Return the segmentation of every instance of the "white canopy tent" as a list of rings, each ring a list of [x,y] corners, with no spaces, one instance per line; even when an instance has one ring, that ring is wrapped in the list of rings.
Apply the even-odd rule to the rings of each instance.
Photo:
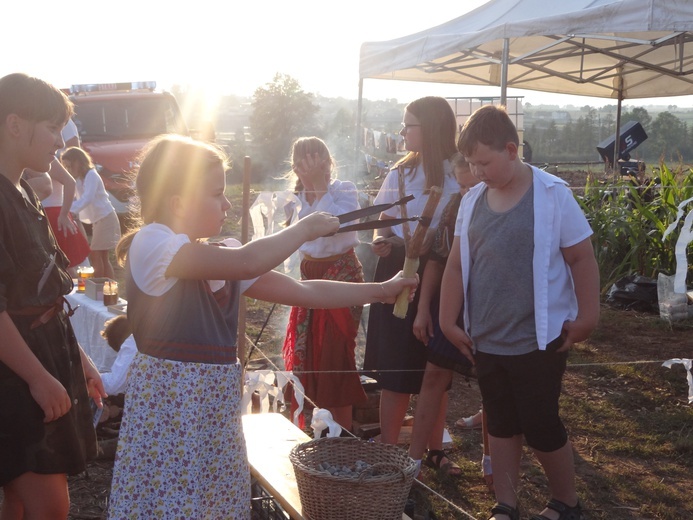
[[[509,87],[577,95],[610,98],[618,100],[617,128],[620,128],[621,101],[625,99],[686,95],[693,94],[693,0],[494,0],[490,1],[467,14],[430,29],[389,41],[365,43],[361,45],[358,122],[360,128],[363,82],[365,78],[497,86],[503,104]],[[615,153],[618,158],[618,138]]]

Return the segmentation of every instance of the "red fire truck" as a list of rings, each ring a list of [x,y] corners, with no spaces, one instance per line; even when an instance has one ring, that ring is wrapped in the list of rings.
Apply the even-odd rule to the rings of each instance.
[[[70,89],[70,98],[75,106],[74,120],[78,128],[82,146],[91,156],[122,223],[128,218],[130,200],[133,192],[133,177],[131,173],[135,169],[137,156],[146,143],[154,137],[164,133],[190,135],[176,100],[171,93],[156,91],[156,82],[136,82],[130,83],[92,84],[73,85]]]

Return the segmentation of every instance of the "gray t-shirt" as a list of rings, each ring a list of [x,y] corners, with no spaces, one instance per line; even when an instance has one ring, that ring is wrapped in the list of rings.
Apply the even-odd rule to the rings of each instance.
[[[493,212],[488,205],[486,192],[478,201],[472,215],[469,228],[469,239],[471,258],[468,298],[471,337],[477,350],[485,353],[503,355],[519,355],[528,353],[538,348],[535,326],[533,278],[534,223],[533,200],[533,190],[531,186],[514,208],[502,213]]]

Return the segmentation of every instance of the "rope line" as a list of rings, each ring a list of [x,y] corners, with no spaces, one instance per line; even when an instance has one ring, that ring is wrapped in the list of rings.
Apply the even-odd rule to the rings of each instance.
[[[335,374],[354,373],[366,375],[370,372],[387,373],[417,373],[424,372],[425,368],[421,369],[399,369],[365,370],[313,370],[293,371],[293,375],[314,374]],[[633,361],[620,361],[592,363],[575,363],[566,365],[566,369],[571,368],[576,368],[595,367],[617,365],[661,364],[668,360],[635,360]],[[258,346],[254,348],[271,362],[261,350]],[[440,370],[448,370],[446,369],[440,368]],[[278,367],[277,370],[281,371]]]
[[[447,505],[463,514],[471,520],[477,520],[476,518],[455,504],[451,501],[434,490],[416,478],[414,480],[418,485],[436,496],[440,499],[444,501]],[[248,340],[252,343],[255,350],[277,371],[282,371],[252,340],[246,334],[246,340]],[[304,399],[316,408],[320,408],[317,404],[305,395],[305,392],[302,392]],[[360,439],[346,428],[342,427],[350,436],[356,439]],[[293,387],[294,392],[296,392],[297,388],[292,380],[288,381]],[[324,371],[323,373],[340,372],[338,371]],[[301,373],[312,373],[314,372],[303,372]],[[351,373],[355,371],[347,371]]]

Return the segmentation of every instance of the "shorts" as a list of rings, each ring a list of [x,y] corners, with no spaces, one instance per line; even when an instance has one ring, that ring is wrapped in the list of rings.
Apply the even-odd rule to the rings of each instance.
[[[92,237],[90,247],[92,251],[105,251],[114,249],[121,237],[120,224],[116,213],[112,212],[105,217],[92,224]]]
[[[567,433],[559,415],[559,400],[563,375],[566,366],[567,352],[559,353],[536,350],[527,354],[503,356],[478,352],[476,356],[476,369],[484,409],[487,415],[488,434],[500,438],[507,438],[522,434],[531,448],[544,452],[552,452],[564,446],[567,441]]]

